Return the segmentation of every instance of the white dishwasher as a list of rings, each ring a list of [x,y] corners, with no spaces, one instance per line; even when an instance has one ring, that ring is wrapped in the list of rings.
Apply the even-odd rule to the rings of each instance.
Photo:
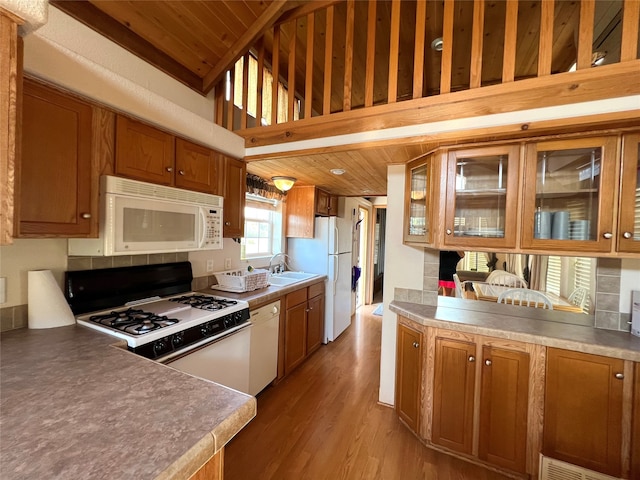
[[[280,300],[251,311],[250,322],[252,323],[250,349],[249,390],[249,394],[255,396],[274,380],[277,375]]]

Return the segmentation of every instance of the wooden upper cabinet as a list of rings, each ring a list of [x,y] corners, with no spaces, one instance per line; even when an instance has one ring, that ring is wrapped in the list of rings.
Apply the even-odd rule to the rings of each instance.
[[[92,123],[93,113],[92,106],[73,97],[65,95],[51,88],[29,81],[24,81],[22,128],[22,153],[19,159],[15,234],[19,237],[85,237],[97,234],[97,211],[98,179],[92,176]]]
[[[471,249],[475,247],[492,248],[515,248],[516,244],[520,162],[518,145],[506,145],[459,150],[453,150],[448,152],[447,167],[446,202],[444,206],[444,231],[442,237],[442,246],[447,249]]]
[[[116,175],[127,177],[132,179],[170,186],[174,184],[175,136],[140,122],[118,115],[116,130],[116,163],[115,167]]]
[[[224,168],[224,158],[218,153],[208,148],[201,146],[180,138],[176,138],[175,167],[175,187],[198,191],[211,194],[219,194],[223,192],[220,185]]]
[[[244,161],[224,156],[224,200],[223,213],[224,219],[223,236],[226,238],[241,238],[244,234],[244,214],[246,183],[246,165]]]
[[[295,186],[287,192],[286,201],[286,236],[296,238],[313,238],[315,227],[315,216],[337,216],[338,212],[338,197],[331,195],[327,192],[312,185],[306,186]]]
[[[422,386],[422,367],[423,337],[421,332],[402,324],[398,324],[397,336],[396,369],[395,406],[398,415],[416,434],[419,430],[421,413],[420,409]]]
[[[407,244],[433,245],[437,240],[435,233],[439,231],[440,226],[436,225],[439,214],[439,202],[440,182],[435,180],[439,177],[441,154],[433,153],[414,160],[407,165],[406,172],[404,198],[404,223],[403,242]]]
[[[605,136],[531,143],[526,146],[525,161],[523,218],[522,227],[522,247],[548,251],[597,252],[611,252],[615,246],[614,213],[617,204],[616,175],[618,158],[617,151],[617,137]],[[628,181],[637,178],[637,174]]]
[[[315,186],[295,186],[287,192],[286,201],[286,236],[297,238],[314,238],[315,214]]]
[[[619,220],[617,232],[617,239],[618,251],[640,253],[640,133],[623,135],[622,159],[621,188],[620,199]]]
[[[622,473],[623,390],[625,383],[633,380],[624,378],[624,360],[552,348],[547,348],[547,357],[543,441],[542,453],[546,456],[619,478]]]

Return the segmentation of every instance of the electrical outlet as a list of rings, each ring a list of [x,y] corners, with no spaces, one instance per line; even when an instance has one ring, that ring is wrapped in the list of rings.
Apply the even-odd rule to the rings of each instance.
[[[226,270],[231,269],[231,258],[225,258],[225,268]]]
[[[214,261],[213,259],[209,259],[206,263],[206,271],[209,272],[213,272],[214,268]]]

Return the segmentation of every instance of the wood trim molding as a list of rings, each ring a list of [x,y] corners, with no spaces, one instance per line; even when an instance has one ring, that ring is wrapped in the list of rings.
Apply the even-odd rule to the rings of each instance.
[[[19,119],[19,98],[21,79],[21,64],[22,52],[20,46],[21,40],[18,34],[18,25],[13,19],[6,15],[0,13],[0,84],[2,89],[0,96],[0,245],[12,244],[14,209],[14,198],[16,155],[19,147],[17,123]]]

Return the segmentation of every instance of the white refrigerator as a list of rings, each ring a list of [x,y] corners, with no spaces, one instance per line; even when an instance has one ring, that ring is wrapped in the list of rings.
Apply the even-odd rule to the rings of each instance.
[[[338,217],[315,217],[315,234],[314,239],[288,238],[288,252],[293,268],[307,272],[328,275],[325,284],[325,316],[324,343],[335,340],[351,323],[351,282],[353,231],[351,221]]]

